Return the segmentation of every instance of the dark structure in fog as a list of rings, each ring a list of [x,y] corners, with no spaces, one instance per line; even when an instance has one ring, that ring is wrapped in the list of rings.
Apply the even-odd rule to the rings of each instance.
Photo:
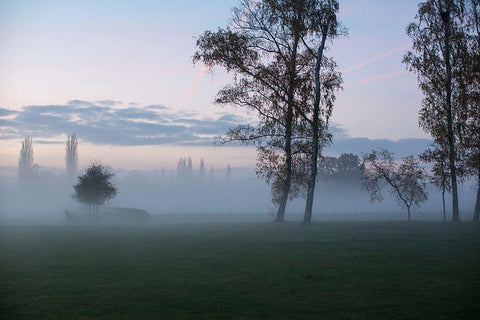
[[[104,207],[99,212],[98,216],[93,215],[91,211],[84,208],[70,209],[65,209],[65,215],[68,223],[124,223],[128,224],[135,223],[144,223],[148,221],[151,215],[144,209],[115,207]]]

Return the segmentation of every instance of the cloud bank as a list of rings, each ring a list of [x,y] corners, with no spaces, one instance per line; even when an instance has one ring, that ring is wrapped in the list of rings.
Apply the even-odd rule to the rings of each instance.
[[[198,111],[174,111],[163,105],[155,105],[139,106],[136,102],[125,103],[113,100],[104,100],[92,102],[80,100],[72,100],[63,105],[36,105],[26,106],[19,110],[0,108],[0,139],[20,139],[27,136],[33,136],[36,143],[63,143],[66,134],[75,132],[83,142],[101,145],[115,145],[119,146],[172,144],[182,146],[201,146],[214,145],[215,137],[225,134],[229,128],[242,124],[254,122],[253,120],[227,113],[218,114],[215,118],[202,116]],[[374,148],[383,147],[393,152],[400,158],[410,154],[418,155],[430,145],[432,140],[424,139],[406,139],[395,141],[384,139],[352,138],[340,125],[331,123],[330,130],[334,137],[334,142],[324,150],[327,155],[339,155],[343,153],[349,153],[360,154],[368,152]]]
[[[359,155],[370,152],[372,149],[381,148],[385,148],[394,153],[397,158],[405,157],[409,155],[413,155],[417,156],[425,151],[433,142],[431,139],[421,139],[415,138],[403,139],[396,141],[385,139],[372,139],[359,137],[355,138],[342,136],[344,137],[340,137],[334,138],[333,144],[325,148],[326,155],[331,155],[338,156],[343,153],[351,153]]]
[[[27,136],[35,137],[37,143],[41,143],[43,139],[54,139],[65,135],[74,132],[85,142],[96,144],[117,145],[149,145],[166,144],[189,145],[213,145],[214,137],[225,133],[230,127],[247,122],[248,120],[239,116],[231,114],[224,114],[214,118],[202,117],[198,112],[175,112],[162,105],[151,105],[140,107],[134,103],[125,104],[112,100],[107,100],[92,102],[80,100],[72,100],[63,105],[36,105],[26,106],[19,111],[0,108],[0,139],[18,139]]]

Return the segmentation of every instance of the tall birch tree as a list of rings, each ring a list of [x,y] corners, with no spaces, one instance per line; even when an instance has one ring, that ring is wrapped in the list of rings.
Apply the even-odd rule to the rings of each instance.
[[[474,108],[478,108],[478,83],[478,24],[476,30],[472,23],[475,13],[478,17],[478,0],[428,0],[419,4],[416,20],[407,27],[407,33],[413,41],[412,48],[403,58],[409,70],[416,73],[420,88],[424,96],[419,116],[420,126],[427,132],[431,134],[436,144],[441,146],[445,142],[448,161],[448,168],[452,197],[452,221],[460,222],[458,196],[458,185],[459,167],[465,163],[465,149],[477,149],[477,145],[468,142],[474,133],[472,126],[468,126],[468,122],[473,123],[478,120],[478,115],[475,116]]]
[[[296,156],[296,145],[300,146],[311,137],[304,125],[311,126],[313,121],[310,115],[314,104],[314,82],[315,54],[310,48],[316,48],[319,42],[320,28],[319,23],[324,17],[323,13],[326,6],[337,1],[304,0],[256,1],[243,0],[233,11],[232,24],[228,27],[215,32],[207,31],[197,40],[197,51],[194,56],[194,62],[202,61],[207,67],[220,66],[235,75],[233,83],[226,86],[219,92],[215,101],[221,104],[230,104],[257,112],[259,124],[253,129],[248,126],[239,127],[230,132],[228,140],[238,140],[248,143],[259,144],[259,164],[257,172],[263,173],[272,186],[272,192],[277,195],[278,210],[275,220],[280,222],[284,220],[286,204],[292,189]]]

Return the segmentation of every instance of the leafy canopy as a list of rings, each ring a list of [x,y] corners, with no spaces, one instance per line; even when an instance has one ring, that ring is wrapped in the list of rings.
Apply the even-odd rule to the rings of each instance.
[[[364,172],[365,172],[364,181],[364,188],[370,193],[371,201],[382,201],[383,199],[381,192],[381,188],[385,185],[390,186],[390,192],[395,198],[398,204],[410,211],[410,206],[420,207],[422,203],[428,199],[426,191],[426,175],[424,170],[413,156],[409,156],[403,159],[401,163],[396,162],[392,153],[385,149],[374,150],[369,154],[363,156]]]
[[[75,193],[73,197],[80,202],[95,205],[102,205],[107,201],[115,197],[118,192],[113,182],[114,174],[107,169],[100,161],[94,161],[87,170],[86,173],[78,178],[78,183],[74,185]]]

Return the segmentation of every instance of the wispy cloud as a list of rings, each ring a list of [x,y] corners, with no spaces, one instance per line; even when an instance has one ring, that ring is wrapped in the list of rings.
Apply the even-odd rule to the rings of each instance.
[[[200,81],[203,76],[207,71],[207,68],[203,65],[201,65],[197,70],[196,74],[194,79],[190,84],[178,98],[178,102],[181,102],[187,98],[195,94],[199,89],[198,90],[198,85]]]
[[[222,87],[229,83],[232,79],[232,75],[225,75],[225,77],[220,77],[220,79],[216,79],[213,82],[213,70],[211,70],[202,64],[198,64],[198,68],[194,79],[176,100],[176,103],[181,103],[185,100],[208,90],[210,90],[214,87]],[[206,84],[201,85],[201,81],[208,74],[212,75],[212,79],[211,84],[204,85]]]
[[[408,48],[409,50],[410,46],[403,46],[398,48],[387,51],[372,58],[354,65],[346,68],[341,71],[343,73],[347,73],[361,68],[382,60],[388,57],[400,52],[405,52]]]
[[[382,74],[372,77],[363,79],[353,84],[350,88],[356,87],[372,83],[386,80],[398,77],[399,76],[404,75],[408,73],[406,70],[400,70],[402,71],[397,71],[389,73]]]

